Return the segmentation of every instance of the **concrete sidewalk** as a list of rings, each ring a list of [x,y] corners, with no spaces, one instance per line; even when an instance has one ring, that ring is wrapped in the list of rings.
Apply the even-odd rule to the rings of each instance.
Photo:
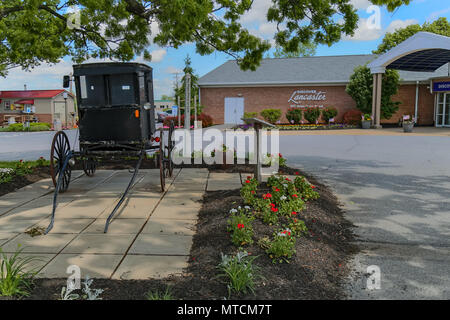
[[[129,171],[98,171],[92,179],[79,172],[74,172],[75,178],[71,183],[67,192],[60,196],[53,230],[47,235],[33,237],[23,232],[30,227],[45,227],[49,224],[53,197],[51,181],[47,179],[10,194],[0,197],[0,245],[5,253],[14,253],[19,245],[23,248],[24,255],[37,257],[41,260],[33,265],[41,270],[37,277],[46,278],[67,278],[66,268],[71,265],[78,265],[81,269],[82,277],[122,279],[143,279],[165,277],[169,275],[182,273],[187,264],[201,201],[207,188],[209,173],[207,169],[176,169],[173,178],[166,182],[166,192],[161,193],[159,189],[159,170],[141,170],[129,197],[111,224],[107,234],[103,233],[105,222],[131,177]],[[223,188],[240,188],[239,174],[226,180],[232,181]],[[215,189],[221,189],[214,181]]]

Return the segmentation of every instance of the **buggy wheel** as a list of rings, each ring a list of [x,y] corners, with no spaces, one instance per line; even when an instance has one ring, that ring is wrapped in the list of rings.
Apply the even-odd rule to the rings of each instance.
[[[83,169],[86,175],[90,177],[92,177],[95,175],[97,164],[96,160],[92,157],[87,157],[89,158],[83,159]]]
[[[160,137],[159,156],[159,164],[160,172],[161,190],[163,192],[165,192],[165,172],[164,149],[164,132],[162,129],[160,132]]]
[[[175,129],[174,127],[174,123],[172,120],[170,123],[168,134],[168,142],[167,146],[168,154],[167,158],[168,164],[167,169],[168,167],[168,176],[171,178],[173,175],[173,171],[172,152],[174,147],[173,134]]]
[[[64,172],[61,171],[70,153],[70,144],[67,135],[63,131],[59,131],[54,136],[51,148],[50,163],[50,172],[54,186],[57,187],[58,180],[60,175],[62,175],[62,178],[60,187],[59,192],[63,193],[63,192],[67,191],[70,182],[71,174],[72,169],[71,169],[70,165],[66,165]]]

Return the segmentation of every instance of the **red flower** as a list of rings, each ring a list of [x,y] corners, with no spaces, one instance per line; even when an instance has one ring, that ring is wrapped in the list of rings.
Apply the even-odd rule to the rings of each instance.
[[[250,180],[246,180],[247,185],[248,184],[252,182]]]
[[[253,178],[250,176],[248,176],[247,179],[250,180]]]
[[[298,195],[297,194],[293,194],[292,197],[297,198],[298,198]]]
[[[238,229],[243,229],[244,228],[244,224],[238,224],[237,228],[238,226]]]
[[[299,172],[295,172],[295,175],[300,175],[300,173]]]
[[[272,206],[271,211],[276,213],[277,211],[278,213],[278,209],[274,207],[273,208]]]
[[[297,212],[292,212],[292,215],[297,215]]]
[[[288,178],[286,178],[286,181],[292,181]]]
[[[255,194],[255,191],[253,190],[250,192],[253,194]]]
[[[286,234],[290,236],[291,234],[291,232],[289,232],[286,230],[281,233]]]
[[[313,189],[317,188],[315,186],[311,185],[311,188]]]
[[[273,203],[270,204],[271,207],[275,207],[275,204]]]
[[[276,192],[280,192],[280,189],[276,188],[273,190]]]
[[[262,198],[267,199],[272,198],[272,195],[269,193],[266,194],[262,196],[264,197]]]

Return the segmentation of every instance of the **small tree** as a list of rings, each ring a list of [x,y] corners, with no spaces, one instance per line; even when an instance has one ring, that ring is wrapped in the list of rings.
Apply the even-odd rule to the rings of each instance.
[[[289,123],[294,124],[300,124],[300,123],[302,119],[302,110],[299,108],[289,108],[286,114],[286,118],[288,119]]]
[[[373,76],[367,66],[358,66],[355,70],[350,79],[350,82],[347,86],[346,91],[353,99],[356,103],[356,107],[364,114],[372,114]],[[393,102],[391,97],[397,93],[400,82],[400,78],[399,73],[395,70],[388,69],[383,76],[382,83],[381,108],[381,119],[389,119],[398,111],[400,102]]]
[[[321,114],[321,110],[317,107],[310,107],[305,109],[304,114],[305,119],[311,124],[316,124]]]
[[[282,113],[280,109],[266,109],[261,112],[261,116],[268,122],[274,124],[278,121],[280,120]]]

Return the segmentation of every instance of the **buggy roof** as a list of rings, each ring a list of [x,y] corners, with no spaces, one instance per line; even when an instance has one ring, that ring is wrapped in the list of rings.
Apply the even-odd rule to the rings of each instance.
[[[109,62],[104,62],[100,63],[93,63],[74,65],[74,76],[93,75],[118,74],[123,74],[139,72],[151,72],[152,68],[144,64],[136,63],[131,63]]]

